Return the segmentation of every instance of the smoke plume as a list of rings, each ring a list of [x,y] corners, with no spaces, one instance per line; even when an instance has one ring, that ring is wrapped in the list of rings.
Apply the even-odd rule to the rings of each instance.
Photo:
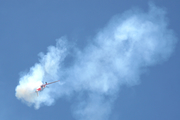
[[[80,50],[77,46],[73,45],[70,46],[68,42],[65,38],[60,38],[57,42],[57,46],[50,46],[46,54],[41,53],[39,62],[32,67],[29,72],[20,77],[19,84],[16,88],[16,97],[31,106],[33,104],[37,110],[42,105],[52,105],[56,98],[70,98],[77,99],[77,103],[73,103],[73,111],[75,117],[80,120],[107,120],[111,112],[113,102],[116,98],[118,92],[122,85],[126,85],[130,86],[138,84],[140,79],[140,76],[148,66],[152,66],[167,60],[173,51],[177,40],[172,30],[168,28],[167,24],[166,11],[151,4],[148,12],[144,12],[138,9],[133,9],[126,12],[124,14],[115,16],[104,29],[100,30],[97,34],[85,48],[84,50]],[[39,93],[39,97],[37,97],[34,91],[44,81],[54,81],[59,79],[61,83],[53,84],[53,88],[49,88]],[[67,60],[71,58],[71,62]],[[73,55],[71,54],[73,49]]]

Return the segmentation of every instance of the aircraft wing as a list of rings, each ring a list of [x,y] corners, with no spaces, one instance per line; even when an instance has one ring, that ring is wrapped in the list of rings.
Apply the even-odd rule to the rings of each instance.
[[[52,82],[45,84],[47,85],[57,82],[61,81],[59,80],[57,81]]]

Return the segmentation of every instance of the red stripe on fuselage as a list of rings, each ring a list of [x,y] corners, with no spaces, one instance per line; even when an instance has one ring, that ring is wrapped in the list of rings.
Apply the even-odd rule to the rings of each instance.
[[[36,91],[40,91],[41,89],[42,88],[37,88]]]

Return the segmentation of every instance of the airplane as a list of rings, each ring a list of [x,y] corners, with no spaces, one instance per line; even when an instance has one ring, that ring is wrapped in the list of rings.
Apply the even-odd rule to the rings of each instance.
[[[38,92],[43,90],[46,86],[47,85],[57,82],[61,81],[59,80],[57,81],[52,82],[48,83],[46,81],[44,85],[43,83],[39,88],[37,88],[35,92],[37,93],[37,97],[38,96]]]

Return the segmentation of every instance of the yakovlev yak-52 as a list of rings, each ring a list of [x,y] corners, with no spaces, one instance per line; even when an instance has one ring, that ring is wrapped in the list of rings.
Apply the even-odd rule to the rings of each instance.
[[[57,82],[61,81],[59,80],[57,81],[56,81],[48,83],[46,81],[46,83],[41,85],[40,87],[36,89],[37,96],[38,96],[38,92],[43,90],[46,86],[47,85]]]

